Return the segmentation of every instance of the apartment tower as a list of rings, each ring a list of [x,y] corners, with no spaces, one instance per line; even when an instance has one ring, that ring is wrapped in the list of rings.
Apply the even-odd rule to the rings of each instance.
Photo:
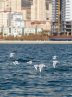
[[[72,34],[71,31],[72,33],[72,0],[52,0],[52,32],[55,33],[63,33],[64,35],[64,33],[68,35],[68,34]]]
[[[46,19],[46,4],[45,0],[33,0],[33,3],[31,7],[31,20],[32,20],[45,21]]]
[[[60,24],[61,20],[60,11],[61,10],[60,7],[60,1],[62,0],[52,0],[52,18],[51,27],[52,33],[56,34],[54,33],[60,33]]]
[[[62,7],[61,12],[61,31],[67,34],[72,34],[71,31],[72,33],[72,0],[62,0],[62,2],[61,6],[62,4],[61,9]]]
[[[12,12],[21,12],[21,0],[0,0],[0,27],[6,27],[7,25],[8,14]]]

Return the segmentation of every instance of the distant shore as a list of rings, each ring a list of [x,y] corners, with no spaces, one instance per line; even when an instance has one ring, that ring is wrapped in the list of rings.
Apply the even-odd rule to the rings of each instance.
[[[2,40],[1,42],[0,40],[0,44],[72,44],[72,41],[15,41],[11,40],[13,41],[9,40]]]

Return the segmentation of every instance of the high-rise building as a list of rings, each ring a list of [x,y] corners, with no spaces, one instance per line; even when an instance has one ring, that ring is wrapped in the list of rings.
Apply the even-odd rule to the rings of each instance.
[[[60,8],[60,1],[62,0],[52,0],[52,23],[51,24],[52,28],[52,32],[55,33],[60,33],[60,20],[61,22],[60,18],[61,20],[60,12],[61,8],[60,10],[61,6]]]
[[[45,2],[47,3],[46,14],[46,20],[50,20],[51,22],[52,14],[52,4],[49,2]]]
[[[11,11],[15,12],[13,11],[21,11],[21,0],[1,0],[0,3],[0,12],[2,11],[6,12]]]
[[[46,20],[46,7],[45,0],[33,0],[33,5],[31,7],[31,20],[35,20],[44,21]]]
[[[71,34],[72,30],[72,0],[52,0],[52,32],[55,33],[63,33],[67,34],[67,33]]]
[[[8,17],[8,12],[10,12],[10,1],[8,0],[1,0],[0,3],[0,28],[6,26],[7,26],[7,17],[8,19],[7,15]]]
[[[68,33],[71,34],[72,30],[72,0],[62,0],[61,5],[62,3],[61,12],[61,28],[62,32]]]
[[[2,27],[7,26],[8,16],[9,13],[14,12],[21,12],[21,0],[0,0],[0,27]]]
[[[21,0],[9,0],[11,9],[11,11],[15,12],[13,11],[20,12],[21,12]]]

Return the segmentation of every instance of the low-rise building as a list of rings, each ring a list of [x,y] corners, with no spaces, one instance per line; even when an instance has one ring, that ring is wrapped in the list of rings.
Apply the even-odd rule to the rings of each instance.
[[[24,28],[24,35],[34,34],[38,34],[42,32],[43,30],[40,28]]]
[[[3,31],[3,35],[8,36],[6,35],[10,36],[8,35],[16,37],[17,36],[22,36],[23,34],[22,35],[24,27],[24,22],[22,13],[17,12],[19,13],[15,12],[11,12],[13,13],[9,13],[8,16],[8,20],[7,24],[8,22],[7,27],[4,27]]]

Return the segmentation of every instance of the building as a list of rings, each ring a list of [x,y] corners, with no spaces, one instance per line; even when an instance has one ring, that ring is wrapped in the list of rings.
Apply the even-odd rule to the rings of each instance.
[[[62,0],[61,5],[62,3],[61,12],[61,31],[67,34],[72,34],[71,31],[72,33],[72,0]]]
[[[26,9],[22,9],[21,12],[23,15],[23,20],[27,20],[27,10]]]
[[[7,4],[10,4],[11,11],[14,12],[14,11],[17,12],[21,12],[21,0],[6,0],[10,2]]]
[[[52,33],[60,33],[60,23],[61,19],[60,21],[61,17],[60,14],[61,8],[60,1],[62,0],[52,0],[52,16],[51,25],[51,29]]]
[[[33,0],[33,3],[31,7],[31,20],[32,20],[45,21],[46,19],[46,7],[45,0]]]
[[[15,33],[14,36],[16,36],[20,34],[17,33],[22,32],[20,35],[24,33],[23,32],[24,30],[22,29],[26,29],[25,32],[27,33],[28,30],[28,33],[32,33],[32,30],[35,34],[35,30],[36,28],[38,29],[42,29],[41,31],[41,33],[43,29],[44,30],[50,31],[51,27],[50,23],[51,21],[50,22],[51,16],[50,12],[51,10],[51,3],[47,2],[49,1],[46,2],[46,0],[29,0],[29,4],[30,4],[28,8],[27,3],[26,5],[24,2],[24,6],[25,4],[27,7],[22,8],[22,0],[1,0],[0,3],[0,33],[3,33],[3,35],[13,35],[13,33]],[[31,23],[33,22],[37,23],[35,24]],[[20,19],[22,16],[22,20]],[[9,32],[8,34],[6,33]],[[23,0],[25,1],[27,0]]]
[[[1,0],[0,3],[0,27],[7,26],[8,14],[12,12],[21,12],[21,0]]]
[[[11,13],[7,16],[9,16],[8,18],[9,22],[8,20],[8,26],[13,27],[19,27],[23,28],[24,27],[23,14],[18,12],[15,12]]]
[[[11,24],[10,26],[9,22],[13,21],[12,20],[10,17],[13,12],[20,13],[21,11],[21,0],[0,0],[0,33],[4,33],[2,32],[6,30],[6,32],[9,31],[7,32],[11,31],[7,29],[10,29]],[[17,24],[19,24],[18,22]]]
[[[72,30],[72,0],[52,0],[52,23],[51,21],[52,27],[52,31],[53,33],[66,34],[68,35],[69,33],[71,36],[72,32],[71,34]]]
[[[22,36],[23,34],[24,27],[25,25],[24,26],[23,14],[18,12],[11,12],[13,13],[9,13],[8,16],[8,26],[6,27],[4,27],[3,34],[5,36],[14,36],[14,37],[18,36]],[[8,30],[9,28],[9,32]],[[5,32],[5,30],[6,30],[6,31]],[[8,31],[8,32],[7,33],[7,31]]]
[[[52,15],[52,3],[48,2],[47,2],[46,15],[46,20],[47,20],[51,21]]]
[[[0,3],[0,12],[8,12],[13,11],[14,12],[15,11],[20,12],[21,10],[21,0],[1,0]]]
[[[50,0],[33,0],[33,2],[31,6],[31,21],[34,22],[32,26],[35,27],[33,26],[39,27],[46,31],[50,32],[51,28],[51,20],[52,10],[51,12],[52,8],[52,4],[48,1]]]

